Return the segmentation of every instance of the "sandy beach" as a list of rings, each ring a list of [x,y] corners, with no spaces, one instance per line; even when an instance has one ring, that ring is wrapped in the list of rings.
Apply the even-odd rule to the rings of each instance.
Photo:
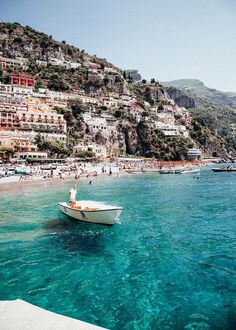
[[[50,176],[49,171],[46,171],[40,174],[24,175],[25,176],[15,175],[3,177],[0,178],[0,193],[9,192],[20,193],[32,189],[51,187],[59,187],[64,185],[77,184],[79,185],[80,180],[87,181],[92,183],[99,179],[112,178],[116,179],[122,176],[129,176],[133,174],[142,174],[147,173],[160,172],[160,169],[183,169],[193,167],[199,167],[209,165],[208,163],[198,162],[166,162],[146,161],[142,166],[132,162],[124,164],[120,164],[119,166],[113,166],[101,164],[96,165],[88,164],[84,173],[77,171],[61,172],[59,169],[55,170],[53,176]]]

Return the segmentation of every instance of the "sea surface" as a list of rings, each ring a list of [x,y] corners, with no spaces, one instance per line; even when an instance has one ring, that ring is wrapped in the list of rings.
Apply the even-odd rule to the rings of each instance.
[[[98,179],[90,186],[87,181],[79,181],[78,198],[102,201],[126,207],[120,218],[120,223],[111,227],[75,221],[60,213],[57,203],[66,200],[70,186],[66,183],[56,188],[44,186],[18,193],[0,193],[0,300],[7,300],[19,298],[46,309],[111,329],[232,329],[236,329],[236,173],[215,173],[205,168],[200,174],[172,175],[147,174],[131,175],[127,177]]]

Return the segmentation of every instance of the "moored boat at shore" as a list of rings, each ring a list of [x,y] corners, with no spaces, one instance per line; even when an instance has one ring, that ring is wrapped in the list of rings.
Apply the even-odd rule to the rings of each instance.
[[[181,170],[179,169],[162,169],[158,172],[161,174],[180,174],[181,172]]]
[[[236,167],[228,166],[227,167],[217,168],[212,168],[212,171],[217,172],[236,172]]]
[[[83,200],[81,201],[77,201],[75,205],[71,206],[68,203],[64,202],[59,203],[59,207],[62,212],[67,215],[75,219],[82,221],[88,222],[108,225],[112,225],[118,222],[118,218],[123,210],[123,208],[118,206],[108,205],[100,202]]]

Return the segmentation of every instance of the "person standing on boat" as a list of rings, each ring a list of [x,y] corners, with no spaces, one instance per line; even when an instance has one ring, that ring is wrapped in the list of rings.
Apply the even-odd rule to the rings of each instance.
[[[76,203],[76,196],[77,192],[76,185],[75,185],[70,189],[69,194],[69,206],[74,206]]]

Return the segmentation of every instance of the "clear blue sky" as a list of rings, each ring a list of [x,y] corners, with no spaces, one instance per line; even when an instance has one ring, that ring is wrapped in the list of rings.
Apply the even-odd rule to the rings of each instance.
[[[0,0],[0,20],[12,22],[16,21],[24,25],[29,25],[38,30],[52,35],[56,40],[64,40],[94,55],[105,58],[122,69],[138,69],[144,78],[149,79],[153,77],[160,81],[184,78],[196,78],[201,80],[208,86],[226,91],[236,91],[236,0],[231,0]]]

